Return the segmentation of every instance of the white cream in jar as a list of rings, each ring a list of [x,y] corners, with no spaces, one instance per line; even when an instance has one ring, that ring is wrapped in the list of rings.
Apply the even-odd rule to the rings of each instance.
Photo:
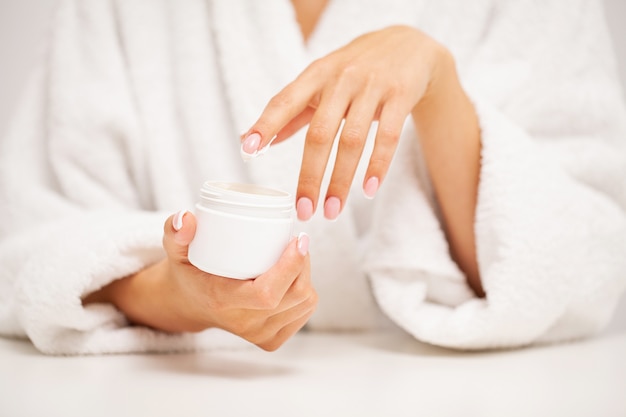
[[[267,271],[275,264],[290,241],[293,232],[294,214],[294,206],[292,196],[288,193],[275,189],[249,184],[207,181],[203,184],[200,194],[200,198],[195,207],[197,226],[194,238],[189,246],[188,257],[189,261],[200,270],[216,275],[239,279],[248,279],[256,277]]]

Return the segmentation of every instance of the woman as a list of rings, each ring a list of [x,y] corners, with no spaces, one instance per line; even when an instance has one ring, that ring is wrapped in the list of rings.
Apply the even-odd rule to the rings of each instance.
[[[590,0],[571,3],[417,1],[269,1],[108,2],[67,0],[58,11],[49,55],[10,136],[2,145],[2,292],[1,333],[28,337],[46,353],[85,353],[210,348],[239,341],[233,334],[270,351],[277,348],[308,322],[311,329],[364,329],[388,326],[387,317],[422,341],[458,348],[491,348],[570,339],[590,335],[605,326],[624,287],[626,272],[626,116],[599,4]],[[192,205],[200,185],[206,179],[254,182],[295,192],[299,227],[308,234],[292,242],[274,267],[254,280],[236,281],[200,272],[187,262],[187,247],[195,232],[195,216],[183,210],[163,221],[167,214]],[[262,159],[258,157],[274,138],[272,148]],[[254,160],[243,165],[239,153]]]

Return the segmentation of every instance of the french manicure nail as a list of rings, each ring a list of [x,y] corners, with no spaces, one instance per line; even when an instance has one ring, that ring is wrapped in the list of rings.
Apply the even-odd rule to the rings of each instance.
[[[297,248],[298,250],[302,256],[306,256],[308,252],[309,244],[310,240],[308,234],[304,233],[306,232],[302,232],[298,235]]]
[[[304,221],[308,221],[312,217],[313,213],[313,206],[312,201],[306,197],[302,197],[297,201],[296,206],[297,216],[299,220]]]
[[[253,159],[259,157],[265,154],[269,149],[272,144],[277,138],[275,135],[263,148],[259,148],[260,141],[260,137],[258,133],[254,133],[248,137],[242,144],[240,150],[240,154],[245,163]],[[246,146],[246,149],[244,149],[244,145],[249,139],[255,135],[259,137],[258,142],[259,144],[254,145],[254,144],[249,147]],[[250,153],[249,150],[256,147],[256,149]],[[252,139],[252,141],[256,142],[256,139]]]
[[[254,155],[258,150],[261,140],[261,136],[256,132],[251,134],[246,137],[241,146],[242,152],[249,155]]]
[[[179,231],[183,226],[183,219],[185,214],[188,213],[188,210],[181,210],[174,215],[174,217],[172,221],[172,225],[175,231]]]
[[[378,177],[373,176],[375,177],[370,177],[366,182],[363,190],[364,192],[365,197],[369,199],[373,199],[378,190],[379,186],[379,181]]]
[[[329,220],[335,220],[338,216],[340,212],[341,208],[341,202],[338,198],[333,196],[328,198],[325,203],[324,208],[324,216]]]

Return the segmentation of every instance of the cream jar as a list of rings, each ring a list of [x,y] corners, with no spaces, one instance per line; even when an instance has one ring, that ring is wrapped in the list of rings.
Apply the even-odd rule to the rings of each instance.
[[[240,279],[248,279],[256,277],[267,271],[275,264],[290,241],[293,232],[294,214],[293,200],[290,194],[282,191],[250,184],[219,182],[204,182],[200,194],[200,198],[195,207],[197,226],[194,238],[189,247],[188,258],[192,265],[205,272],[226,277]]]

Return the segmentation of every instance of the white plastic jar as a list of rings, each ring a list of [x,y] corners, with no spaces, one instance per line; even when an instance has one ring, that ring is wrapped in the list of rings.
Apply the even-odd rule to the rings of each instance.
[[[294,214],[293,200],[290,194],[279,190],[249,184],[208,181],[204,183],[200,193],[200,198],[195,207],[197,226],[194,238],[189,246],[188,257],[189,261],[200,270],[216,275],[239,279],[248,279],[256,277],[267,271],[275,264],[290,241],[293,232]]]

